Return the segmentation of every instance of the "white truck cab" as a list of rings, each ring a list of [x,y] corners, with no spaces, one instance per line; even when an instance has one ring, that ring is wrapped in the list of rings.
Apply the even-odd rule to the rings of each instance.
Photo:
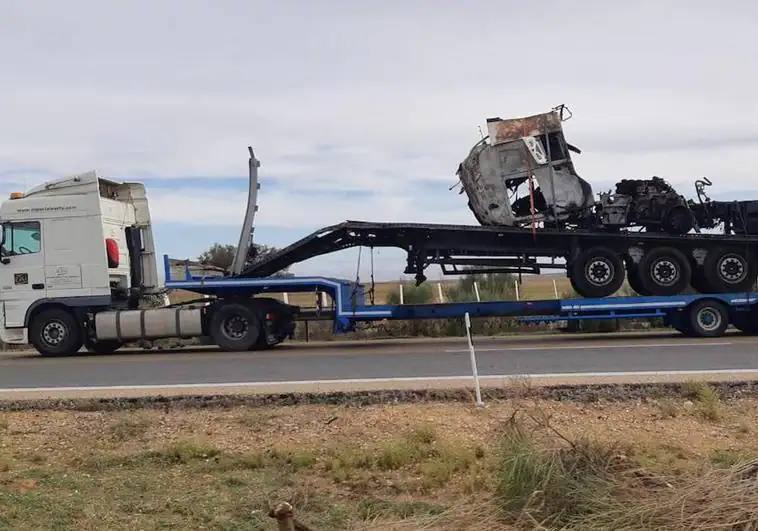
[[[49,182],[22,193],[14,193],[0,205],[0,222],[2,229],[0,252],[0,340],[9,343],[37,343],[41,338],[29,337],[30,327],[40,313],[57,309],[77,318],[77,309],[138,307],[138,299],[159,290],[149,211],[144,185],[137,183],[120,183],[100,178],[94,171]],[[65,324],[52,320],[40,334],[49,342],[63,341],[62,334]]]
[[[250,290],[225,289],[224,295],[201,303],[156,308],[154,303],[163,289],[159,284],[148,202],[144,186],[140,183],[122,183],[100,178],[94,171],[49,182],[22,193],[14,193],[0,205],[0,341],[12,344],[32,344],[42,355],[55,356],[77,353],[84,345],[91,352],[110,353],[129,341],[173,337],[183,338],[208,336],[223,349],[237,351],[271,347],[292,333],[295,308],[270,298],[255,297]],[[236,261],[241,269],[252,241],[252,217],[255,211],[257,164],[250,148],[251,198]]]

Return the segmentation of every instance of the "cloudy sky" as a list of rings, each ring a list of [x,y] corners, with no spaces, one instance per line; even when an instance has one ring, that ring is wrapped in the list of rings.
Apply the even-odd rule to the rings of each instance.
[[[148,185],[160,253],[193,258],[212,242],[236,243],[244,206],[247,147],[251,143],[262,162],[257,241],[282,246],[320,227],[346,220],[475,223],[463,197],[449,191],[457,165],[477,138],[488,116],[514,117],[540,112],[566,102],[575,115],[564,127],[569,141],[584,151],[574,159],[579,173],[600,192],[619,179],[664,176],[689,196],[695,176],[711,177],[713,197],[758,196],[758,61],[758,4],[751,2],[446,2],[269,2],[100,2],[8,1],[0,5],[0,195],[50,178],[93,169],[115,178],[144,181]],[[300,264],[294,272],[354,276],[356,249]],[[383,250],[377,258],[377,276],[391,280],[400,277],[403,256]]]

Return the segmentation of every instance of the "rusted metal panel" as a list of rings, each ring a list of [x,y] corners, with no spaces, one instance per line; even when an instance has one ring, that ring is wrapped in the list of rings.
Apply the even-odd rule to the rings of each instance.
[[[550,132],[561,130],[561,122],[559,113],[555,111],[522,118],[508,119],[504,120],[499,118],[488,119],[487,124],[491,145],[514,141],[523,137],[537,136]]]

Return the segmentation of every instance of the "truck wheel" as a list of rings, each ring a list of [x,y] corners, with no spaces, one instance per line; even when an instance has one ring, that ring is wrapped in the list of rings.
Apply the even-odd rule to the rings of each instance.
[[[645,288],[642,283],[640,278],[639,265],[631,263],[627,264],[627,279],[630,287],[638,294],[642,296],[647,296],[652,295]]]
[[[688,328],[691,334],[696,337],[719,337],[723,335],[727,328],[729,323],[729,317],[727,308],[723,303],[713,300],[702,300],[692,304],[689,309],[689,324]]]
[[[261,322],[257,312],[244,304],[236,303],[228,303],[220,306],[214,311],[210,321],[210,333],[213,340],[218,346],[227,351],[242,351],[249,350],[255,346],[261,334]]]
[[[700,293],[710,293],[711,289],[706,281],[704,271],[702,266],[697,266],[693,268],[691,281],[691,285],[694,290]]]
[[[29,340],[38,352],[43,356],[61,356],[74,354],[79,351],[83,343],[81,329],[74,316],[69,312],[60,308],[51,308],[41,312],[33,318],[29,330]]]
[[[119,340],[96,340],[88,339],[84,341],[84,347],[88,352],[96,354],[112,354],[124,345]]]
[[[676,249],[667,247],[652,248],[642,257],[639,267],[640,281],[644,290],[652,295],[668,296],[683,292],[690,284],[692,272],[690,263],[682,252]]]
[[[625,273],[623,263],[620,257],[610,249],[602,247],[596,247],[584,250],[570,266],[570,277],[571,285],[578,294],[585,297],[604,297],[615,293],[623,284]]]
[[[703,265],[706,282],[711,291],[718,293],[748,291],[752,289],[758,275],[758,270],[754,260],[750,260],[742,251],[721,248],[708,252]]]

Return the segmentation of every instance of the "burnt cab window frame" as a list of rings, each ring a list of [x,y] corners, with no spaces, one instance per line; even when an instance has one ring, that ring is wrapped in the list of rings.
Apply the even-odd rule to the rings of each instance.
[[[1,249],[3,257],[17,256],[40,253],[42,249],[41,232],[41,225],[39,221],[21,221],[19,222],[6,222],[2,224],[4,236],[2,247]],[[33,237],[36,233],[37,237]]]

